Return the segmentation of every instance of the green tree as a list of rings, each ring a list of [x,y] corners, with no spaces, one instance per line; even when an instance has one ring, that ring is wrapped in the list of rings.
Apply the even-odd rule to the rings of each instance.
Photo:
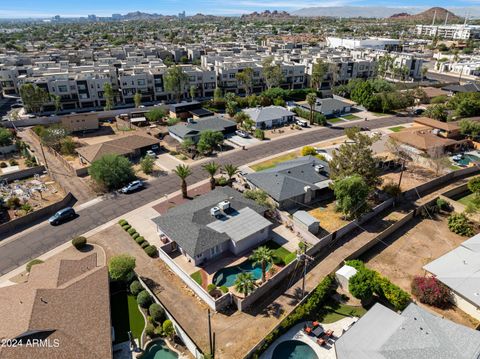
[[[60,153],[64,155],[74,155],[75,153],[76,144],[75,143],[71,137],[67,136],[62,140],[60,142]]]
[[[53,125],[40,132],[40,136],[42,143],[49,147],[50,147],[59,152],[61,148],[61,142],[68,136],[68,131],[63,127],[59,125]]]
[[[190,86],[189,91],[190,96],[192,101],[194,100],[196,96],[197,88],[195,85],[191,85],[193,86]]]
[[[222,92],[221,88],[217,87],[216,87],[214,91],[213,100],[215,103],[219,103],[223,98],[222,97]]]
[[[244,294],[245,297],[249,295],[250,293],[254,291],[255,287],[255,280],[251,272],[242,272],[237,275],[235,282],[235,289],[240,293]]]
[[[152,156],[145,156],[140,162],[140,166],[142,171],[146,174],[151,174],[153,171],[155,160]]]
[[[209,174],[210,178],[210,187],[212,191],[213,189],[214,191],[216,182],[215,180],[215,176],[220,167],[219,165],[212,161],[202,166],[205,171]]]
[[[156,122],[161,120],[164,119],[167,113],[163,108],[154,108],[150,110],[145,115],[148,120],[152,122]]]
[[[375,272],[365,268],[357,271],[358,272],[349,279],[349,291],[356,299],[366,300],[370,299],[373,295],[373,289],[375,286],[376,277]]]
[[[115,98],[112,86],[110,83],[104,83],[103,88],[103,96],[105,100],[105,103],[104,110],[107,111],[111,110],[113,107]]]
[[[480,196],[480,177],[474,177],[469,180],[467,186],[470,191],[478,196]]]
[[[125,254],[121,254],[116,256],[115,256],[110,259],[108,265],[109,274],[111,279],[115,281],[128,281],[134,276],[135,262],[135,258],[129,255]]]
[[[139,108],[141,105],[142,100],[142,96],[140,92],[136,92],[133,98],[134,102],[136,108]]]
[[[441,104],[430,105],[424,112],[423,115],[430,118],[444,122],[447,121],[448,115],[447,109],[445,105]]]
[[[358,218],[369,210],[367,200],[369,193],[369,187],[365,182],[363,178],[358,175],[352,175],[354,176],[345,177],[334,182],[334,190],[337,209],[341,211],[347,218]]]
[[[181,67],[175,65],[169,68],[168,68],[164,76],[165,88],[167,91],[172,92],[175,96],[177,102],[180,102],[183,93],[186,85],[188,81],[188,76]]]
[[[199,140],[197,144],[197,148],[200,153],[205,154],[209,154],[213,152],[213,150],[222,144],[224,140],[224,136],[222,132],[216,131],[207,130],[202,132]]]
[[[464,213],[459,214],[455,213],[450,215],[448,219],[448,227],[451,232],[461,235],[461,236],[470,237],[474,235],[474,230],[472,225],[468,218]]]
[[[314,121],[313,119],[314,111],[316,103],[317,98],[316,93],[312,93],[314,92],[307,94],[306,99],[310,109],[310,115],[309,122],[310,120],[310,125],[313,125]]]
[[[33,84],[28,83],[21,85],[20,90],[20,95],[25,108],[26,112],[35,113],[35,114],[40,112],[42,108],[49,99],[48,93],[43,89]]]
[[[233,118],[237,111],[238,101],[237,103],[235,94],[230,92],[230,93],[225,94],[225,99],[226,111],[229,116]]]
[[[330,162],[331,178],[335,180],[354,175],[360,175],[368,186],[372,188],[382,183],[377,167],[378,160],[373,155],[372,144],[378,140],[378,136],[368,136],[367,134],[361,133],[359,128],[353,127],[345,130],[349,142],[342,144],[334,153]]]
[[[234,117],[235,120],[239,126],[242,126],[243,122],[249,119],[251,119],[249,115],[246,113],[242,111],[236,113]]]
[[[312,69],[311,82],[312,86],[316,89],[320,89],[324,78],[327,73],[329,69],[329,67],[327,63],[326,63],[321,59],[317,59],[317,62],[312,65]]]
[[[171,320],[168,319],[164,321],[162,325],[163,333],[168,337],[172,340],[175,334],[175,329]]]
[[[180,164],[173,171],[181,180],[181,187],[182,195],[183,199],[188,197],[187,188],[186,178],[192,174],[192,172],[191,168],[187,165]]]
[[[480,135],[480,123],[478,122],[466,119],[462,119],[459,123],[461,133],[464,135],[473,137],[474,138]]]
[[[262,282],[263,284],[266,280],[266,268],[269,263],[272,263],[273,259],[273,251],[267,247],[265,246],[261,246],[254,250],[252,254],[249,258],[255,265],[258,264],[262,265],[261,266],[262,272]]]
[[[182,141],[181,146],[183,150],[189,153],[195,150],[196,146],[193,140],[192,139],[187,137]]]
[[[55,107],[55,112],[58,113],[62,108],[61,100],[61,96],[55,95],[51,95],[51,100],[53,100]]]
[[[317,154],[315,148],[312,146],[304,146],[301,151],[302,156],[315,156]]]
[[[9,130],[5,128],[1,127],[0,128],[0,146],[10,146],[13,142],[13,133]]]
[[[98,160],[94,161],[91,165],[88,171],[92,179],[98,184],[108,190],[114,190],[123,186],[134,179],[135,177],[131,162],[125,157],[114,154],[106,154]]]
[[[262,61],[263,75],[267,88],[270,89],[274,87],[278,87],[282,82],[284,78],[280,65],[275,65],[273,57],[269,56]]]
[[[247,96],[251,94],[253,90],[253,78],[254,72],[252,68],[251,68],[246,67],[243,71],[238,72],[235,76],[237,81],[239,82],[241,87],[244,89],[245,93]]]
[[[232,186],[233,178],[237,173],[239,173],[239,167],[232,164],[225,164],[222,168],[223,172],[227,175],[228,180],[228,184],[230,187]]]

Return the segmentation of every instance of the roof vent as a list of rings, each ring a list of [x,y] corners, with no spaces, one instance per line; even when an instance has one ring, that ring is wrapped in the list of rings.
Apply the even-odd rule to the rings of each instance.
[[[224,211],[230,208],[231,206],[231,205],[230,201],[226,200],[223,201],[219,203],[218,202],[218,208],[219,208],[223,211]],[[217,207],[213,207],[216,208],[217,208]]]
[[[316,172],[319,173],[324,169],[324,166],[322,165],[315,165],[315,167],[314,167]]]
[[[215,217],[217,217],[221,212],[219,207],[214,207],[210,209],[210,214]]]

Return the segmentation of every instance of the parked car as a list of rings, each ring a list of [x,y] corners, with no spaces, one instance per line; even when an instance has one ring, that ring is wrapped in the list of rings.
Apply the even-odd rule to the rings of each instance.
[[[309,122],[305,120],[303,120],[297,119],[296,122],[297,125],[303,127],[308,127]]]
[[[237,135],[243,138],[248,138],[250,137],[249,133],[243,130],[237,130],[235,131],[236,135]]]
[[[320,155],[321,155],[328,161],[332,160],[332,158],[331,154],[329,154],[327,150],[318,148],[315,148],[315,152]]]
[[[416,109],[414,111],[414,115],[417,116],[422,115],[425,111],[425,109],[421,108]]]
[[[151,150],[147,150],[146,152],[146,156],[156,157],[156,153],[155,152]]]
[[[76,215],[76,213],[74,209],[70,207],[67,207],[57,212],[52,216],[48,220],[51,225],[57,225],[69,220],[73,219]]]
[[[131,182],[120,190],[122,193],[127,194],[141,189],[144,188],[144,184],[142,181],[138,180]]]

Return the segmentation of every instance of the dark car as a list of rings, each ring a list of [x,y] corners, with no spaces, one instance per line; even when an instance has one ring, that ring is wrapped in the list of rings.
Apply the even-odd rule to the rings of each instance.
[[[417,116],[422,115],[425,111],[424,109],[420,108],[414,110],[414,115]]]
[[[68,220],[73,219],[76,215],[76,213],[74,209],[70,207],[67,207],[57,212],[51,217],[48,220],[50,224],[55,225],[62,223]]]

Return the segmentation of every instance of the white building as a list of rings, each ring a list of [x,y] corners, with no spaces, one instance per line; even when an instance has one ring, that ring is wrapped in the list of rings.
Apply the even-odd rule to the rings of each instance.
[[[423,36],[436,37],[445,39],[460,40],[467,40],[473,38],[480,38],[480,26],[471,25],[463,24],[456,24],[452,25],[416,25],[416,34],[419,36]]]

